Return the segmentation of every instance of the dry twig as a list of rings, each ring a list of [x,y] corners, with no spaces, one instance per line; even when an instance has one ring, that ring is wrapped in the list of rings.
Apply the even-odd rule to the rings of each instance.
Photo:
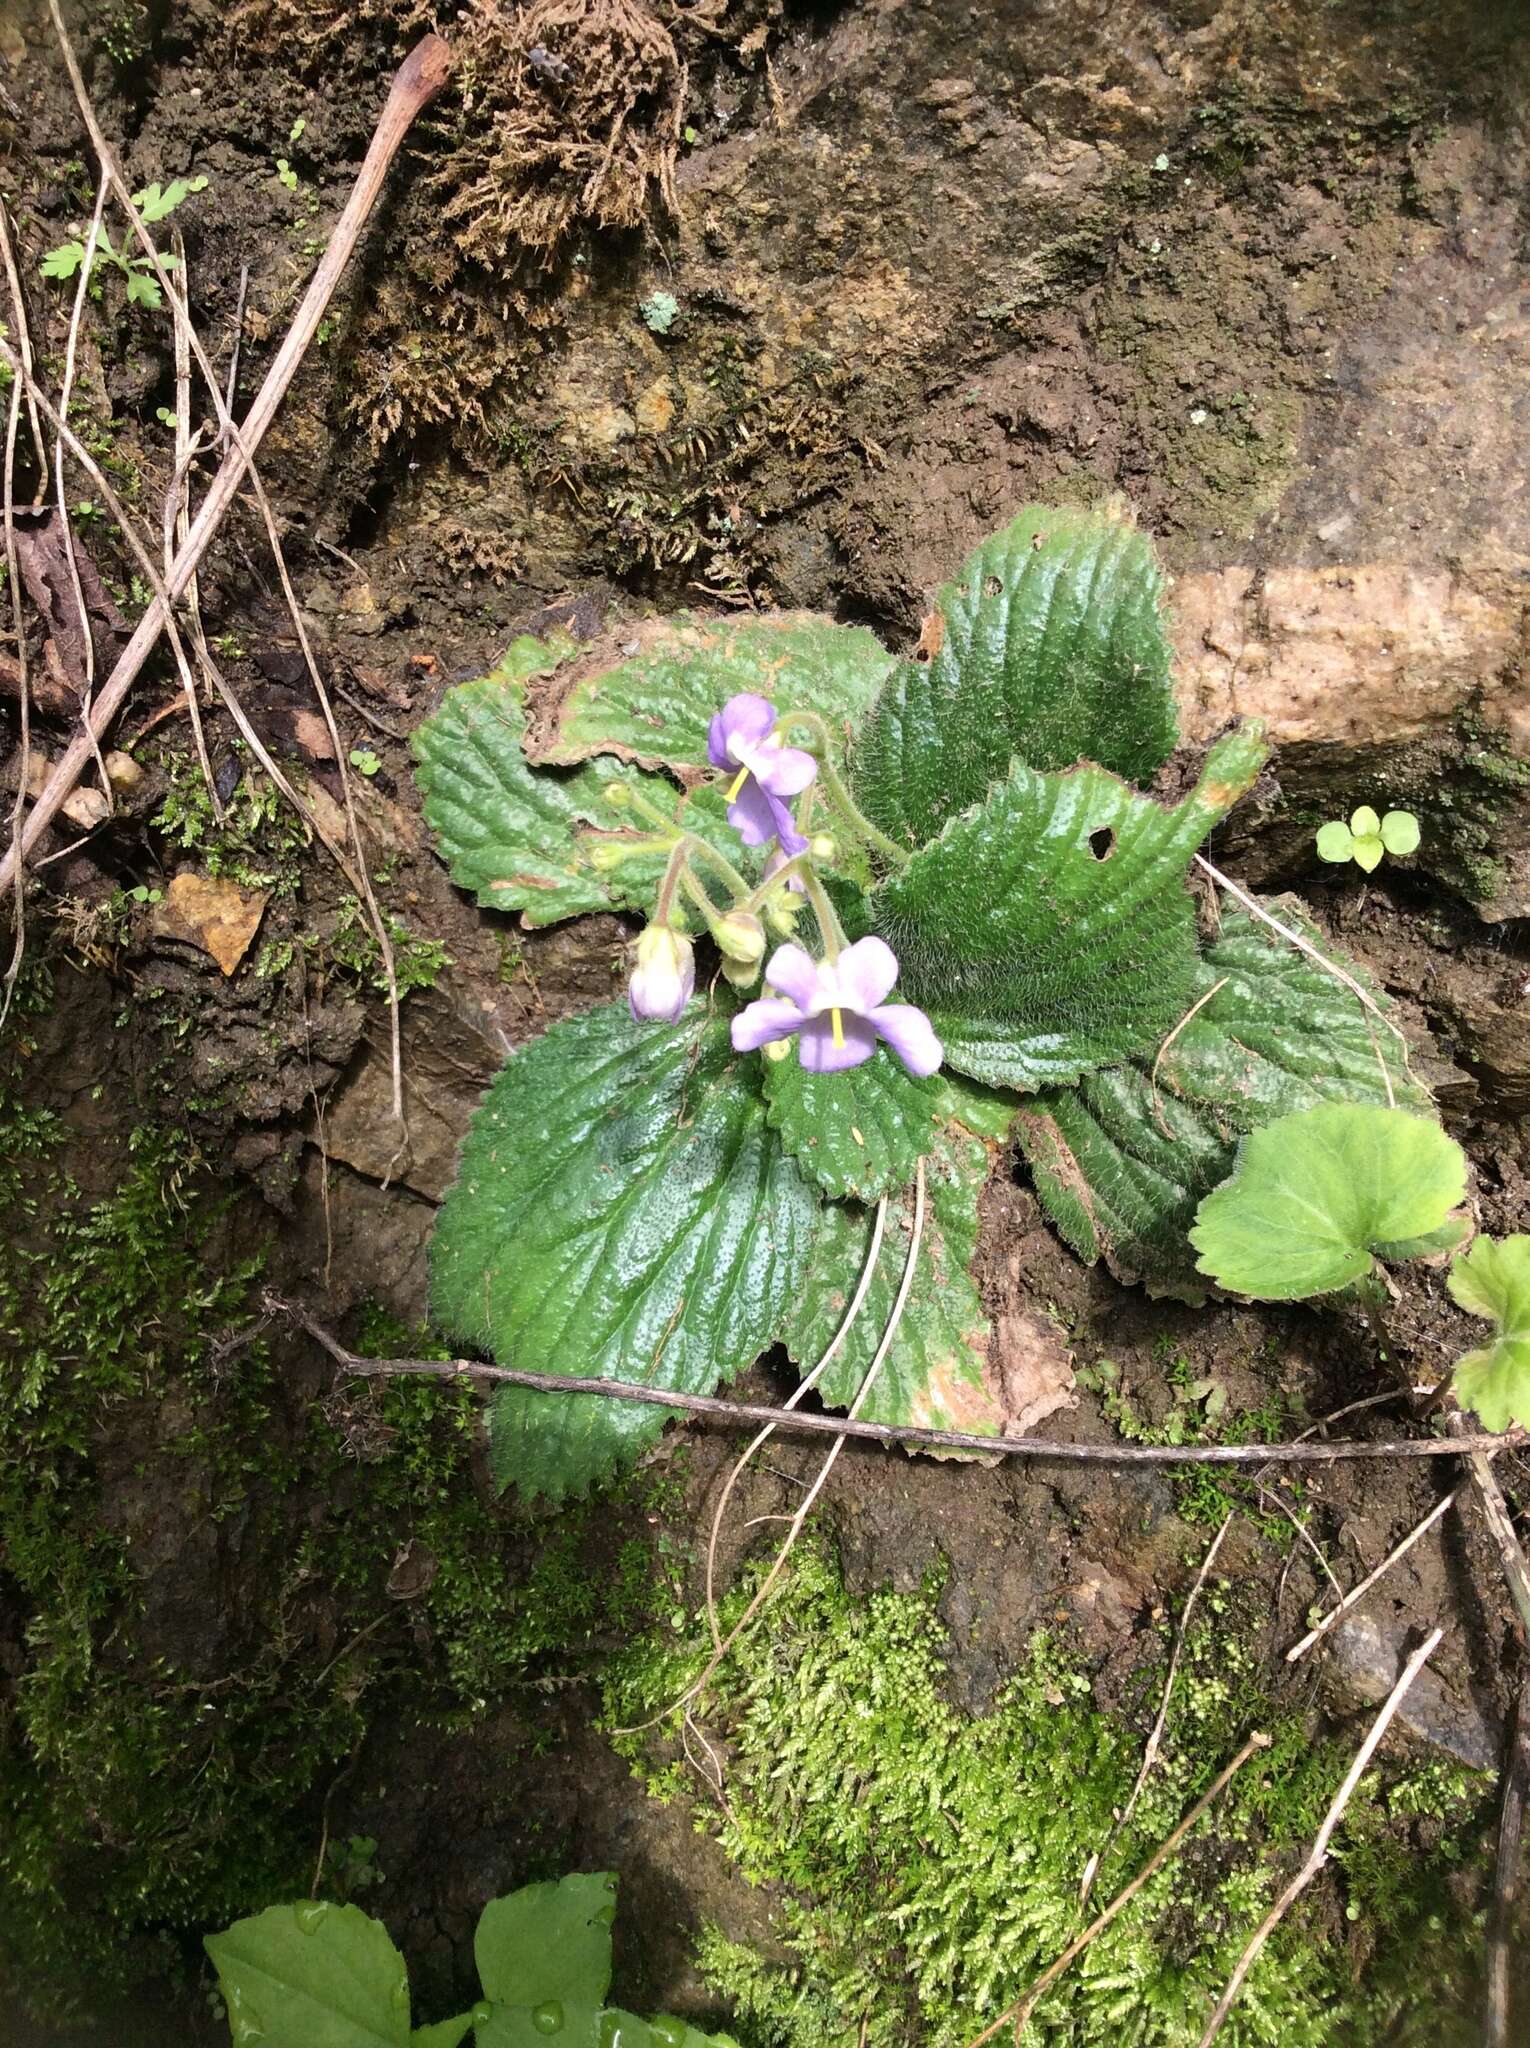
[[[1126,1804],[1114,1821],[1103,1846],[1089,1861],[1080,1890],[1080,1906],[1086,1903],[1096,1875],[1117,1839],[1128,1825],[1160,1749],[1172,1693],[1194,1609],[1234,1517],[1235,1510],[1228,1513],[1207,1550],[1180,1617],[1157,1716],[1149,1737],[1140,1769]]]
[[[870,1242],[857,1287],[841,1321],[824,1353],[784,1404],[788,1410],[793,1409],[815,1385],[844,1342],[858,1318],[875,1273],[885,1227],[887,1199],[884,1195],[877,1203]],[[777,1427],[773,1422],[762,1427],[730,1470],[716,1506],[709,1537],[705,1569],[705,1607],[715,1648],[721,1649],[722,1640],[717,1618],[715,1591],[715,1563],[720,1531],[730,1498],[746,1467]]]
[[[1430,1459],[1463,1455],[1475,1448],[1494,1452],[1526,1442],[1524,1431],[1450,1439],[1392,1439],[1373,1442],[1304,1440],[1285,1445],[1184,1445],[1087,1444],[1034,1436],[1000,1437],[871,1422],[683,1393],[638,1383],[541,1373],[465,1360],[367,1359],[350,1352],[299,1306],[269,1292],[263,1298],[266,1309],[292,1317],[348,1372],[361,1377],[405,1375],[477,1379],[489,1384],[511,1384],[560,1395],[581,1394],[635,1401],[728,1422],[771,1424],[786,1434],[842,1435],[883,1444],[975,1452],[988,1456],[1033,1456],[1061,1462],[1127,1465],[1167,1465],[1277,1463],[1322,1464],[1336,1462]]]
[[[1484,2048],[1512,2048],[1510,2000],[1515,1909],[1521,1878],[1521,1848],[1525,1803],[1530,1791],[1530,1678],[1528,1674],[1521,1684],[1503,1777],[1503,1794],[1495,1872],[1495,1896],[1488,1934]]]
[[[1443,1630],[1437,1626],[1409,1659],[1392,1690],[1377,1715],[1320,1826],[1306,1861],[1279,1897],[1246,1946],[1197,2047],[1208,2048],[1219,2033],[1266,1941],[1299,1895],[1326,1864],[1333,1833],[1386,1730],[1421,1669],[1442,1638]]]
[[[1128,1884],[1102,1912],[1030,1986],[1027,1991],[969,2043],[966,2048],[980,2048],[1006,2025],[1013,2024],[1017,2044],[1036,2003],[1069,1966],[1111,1923],[1166,1862],[1251,1756],[1269,1747],[1272,1739],[1262,1732],[1255,1732]]]
[[[99,692],[87,731],[76,737],[59,760],[23,826],[20,837],[0,861],[0,895],[14,885],[22,858],[31,851],[76,783],[96,741],[116,715],[166,625],[169,605],[180,598],[228,509],[308,347],[380,191],[389,166],[413,120],[447,80],[450,56],[442,39],[429,34],[418,43],[396,75],[357,182],[276,357],[198,511],[166,585],[167,598],[156,596]],[[85,93],[70,51],[65,50],[80,97]]]

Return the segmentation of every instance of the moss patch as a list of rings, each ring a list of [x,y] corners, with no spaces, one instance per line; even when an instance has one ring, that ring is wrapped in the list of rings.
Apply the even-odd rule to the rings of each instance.
[[[260,1323],[252,1296],[261,1256],[184,1131],[143,1129],[92,1143],[93,1200],[72,1179],[70,1126],[26,1101],[34,1044],[25,1007],[15,1009],[0,1060],[0,1189],[12,1241],[0,1286],[0,1986],[47,2005],[196,1966],[200,1932],[310,1886],[328,1793],[373,1727],[470,1721],[508,1692],[585,1672],[613,1634],[652,1626],[674,1596],[651,1571],[642,1515],[572,1516],[529,1527],[475,1490],[478,1407],[463,1385],[402,1380],[325,1391]],[[355,1336],[365,1349],[421,1352],[427,1340],[372,1314]],[[46,976],[31,977],[31,1003],[47,1002]]]
[[[768,1959],[710,1929],[697,1958],[751,2048],[841,2048],[851,2043],[957,2048],[1017,1995],[1079,1931],[1079,1880],[1131,1790],[1144,1738],[1093,1709],[1089,1681],[1057,1643],[1041,1636],[989,1715],[969,1719],[945,1697],[937,1587],[852,1601],[824,1551],[800,1550],[768,1617],[719,1675],[702,1719],[714,1753],[724,1759],[724,1806],[700,1814],[750,1881],[782,1888],[775,1925],[789,1960]],[[1256,1725],[1274,1738],[1182,1850],[1051,1992],[1037,2018],[1046,2040],[1080,2044],[1193,2044],[1246,1939],[1316,1827],[1349,1761],[1349,1742],[1318,1740],[1299,1716],[1274,1714],[1246,1646],[1259,1596],[1214,1583],[1188,1648],[1160,1766],[1096,1880],[1095,1911],[1117,1892]],[[1418,2038],[1474,2040],[1471,1993],[1460,1984],[1472,1923],[1451,1882],[1477,1838],[1489,1795],[1468,1773],[1431,1765],[1370,1773],[1338,1838],[1333,1877],[1288,1918],[1257,1964],[1225,2040],[1295,2048]],[[620,1665],[607,1687],[611,1722],[631,1725],[662,1707],[698,1668],[698,1642],[652,1639]],[[660,1797],[677,1793],[682,1778],[651,1750],[628,1748]],[[1148,1675],[1141,1713],[1144,1727],[1155,1707],[1162,1669]]]

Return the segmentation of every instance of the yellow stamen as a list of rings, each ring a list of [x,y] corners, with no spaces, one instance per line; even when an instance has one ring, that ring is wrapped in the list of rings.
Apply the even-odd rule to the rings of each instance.
[[[832,1042],[835,1049],[843,1049],[846,1043],[843,1026],[841,1009],[837,1007],[831,1007],[830,1011],[832,1035]]]
[[[747,766],[740,769],[737,775],[727,791],[725,801],[731,804],[735,801],[750,771]]]

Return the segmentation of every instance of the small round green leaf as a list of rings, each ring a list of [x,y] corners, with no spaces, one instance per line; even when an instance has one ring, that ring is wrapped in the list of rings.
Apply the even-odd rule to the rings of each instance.
[[[1370,1271],[1374,1253],[1392,1259],[1415,1257],[1458,1241],[1463,1227],[1450,1213],[1465,1196],[1465,1158],[1460,1147],[1431,1121],[1402,1110],[1348,1103],[1325,1105],[1282,1118],[1250,1134],[1241,1145],[1233,1176],[1201,1201],[1191,1236],[1201,1272],[1230,1292],[1271,1300],[1299,1299],[1340,1289]]]
[[[1355,810],[1350,819],[1350,829],[1356,838],[1377,837],[1380,831],[1380,821],[1376,812],[1370,806],[1361,806]]]
[[[1379,834],[1387,851],[1395,856],[1407,856],[1416,851],[1421,841],[1420,827],[1414,814],[1403,811],[1390,811],[1382,818]]]
[[[1472,1314],[1492,1319],[1497,1326],[1495,1342],[1462,1356],[1455,1368],[1455,1392],[1462,1405],[1474,1409],[1486,1428],[1500,1431],[1513,1423],[1530,1424],[1530,1235],[1514,1234],[1500,1241],[1479,1237],[1465,1254],[1454,1261],[1448,1277],[1449,1290],[1458,1305]]]
[[[1319,829],[1316,839],[1316,851],[1323,861],[1333,863],[1346,863],[1352,858],[1354,845],[1353,836],[1349,827],[1341,821],[1332,821],[1325,824]]]
[[[1357,865],[1366,873],[1373,872],[1383,858],[1384,848],[1381,838],[1377,835],[1356,836],[1353,841],[1353,857]]]

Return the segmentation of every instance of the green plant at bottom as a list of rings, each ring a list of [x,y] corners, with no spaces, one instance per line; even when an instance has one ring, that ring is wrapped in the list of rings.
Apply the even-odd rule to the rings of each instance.
[[[800,1547],[767,1617],[739,1644],[698,1711],[726,1766],[725,1810],[700,1815],[749,1884],[782,1887],[773,1930],[791,1960],[772,1962],[713,1928],[697,1955],[709,1984],[734,2002],[733,2028],[753,2048],[961,2048],[1080,1931],[1079,1880],[1132,1789],[1162,1670],[1148,1680],[1135,1731],[1093,1708],[1088,1678],[1056,1643],[1041,1635],[988,1714],[969,1718],[947,1696],[937,1586],[852,1600],[823,1550]],[[1243,1945],[1314,1832],[1352,1755],[1351,1744],[1314,1740],[1309,1723],[1274,1709],[1260,1682],[1258,1591],[1215,1580],[1187,1645],[1163,1749],[1132,1822],[1100,1869],[1090,1908],[1103,1906],[1137,1870],[1255,1725],[1274,1737],[1179,1852],[1049,1993],[1032,2028],[1057,2048],[1193,2048]],[[1288,1917],[1259,1960],[1223,2037],[1230,2048],[1373,2048],[1379,2041],[1463,2045],[1477,2037],[1462,1969],[1472,1923],[1448,1883],[1487,1820],[1491,1793],[1463,1771],[1428,1763],[1421,1772],[1369,1774],[1339,1833],[1332,1884]],[[711,1640],[701,1629],[684,1641],[651,1637],[613,1671],[606,1697],[610,1721],[631,1726],[674,1700],[705,1659]],[[662,1797],[682,1784],[638,1737],[618,1743]],[[724,1628],[750,1587],[728,1603]]]
[[[724,2036],[710,2036],[666,2015],[649,2022],[605,2004],[610,1985],[617,1879],[607,1872],[527,1886],[485,1905],[473,1941],[484,1997],[469,2010],[438,2022],[411,2027],[407,1967],[381,1922],[356,1907],[312,1900],[273,1906],[205,1940],[224,1995],[234,2048],[258,2042],[269,2048],[457,2048],[470,2032],[482,2048],[701,2048],[737,2048]]]

